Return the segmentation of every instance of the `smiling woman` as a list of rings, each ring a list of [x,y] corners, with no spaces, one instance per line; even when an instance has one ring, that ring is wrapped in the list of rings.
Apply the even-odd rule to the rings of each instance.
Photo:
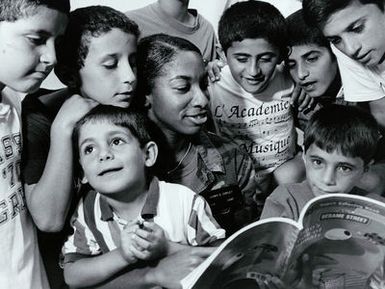
[[[216,219],[229,233],[255,219],[258,214],[255,198],[256,192],[255,174],[250,157],[227,140],[210,133],[203,132],[203,128],[208,119],[207,78],[201,54],[198,48],[187,40],[162,34],[158,34],[141,39],[138,48],[137,62],[138,80],[138,94],[133,103],[146,111],[149,116],[157,125],[160,129],[159,143],[160,143],[159,169],[162,176],[169,181],[186,185],[196,192],[204,196],[210,205]]]

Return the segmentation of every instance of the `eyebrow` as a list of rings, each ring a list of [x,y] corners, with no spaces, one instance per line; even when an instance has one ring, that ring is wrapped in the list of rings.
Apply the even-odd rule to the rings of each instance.
[[[306,58],[310,55],[314,53],[320,54],[319,53],[321,52],[317,50],[312,50],[310,51],[309,51],[302,55],[301,57]]]

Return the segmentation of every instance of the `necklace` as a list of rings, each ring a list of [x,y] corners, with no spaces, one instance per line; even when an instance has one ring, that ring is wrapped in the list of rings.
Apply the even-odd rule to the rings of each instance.
[[[174,168],[168,171],[167,170],[167,174],[170,174],[178,169],[184,160],[187,156],[192,146],[192,144],[190,141],[187,149],[184,155],[183,156]]]

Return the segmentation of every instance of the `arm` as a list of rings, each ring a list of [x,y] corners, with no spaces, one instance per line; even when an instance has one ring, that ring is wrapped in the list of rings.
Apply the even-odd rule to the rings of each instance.
[[[211,247],[189,247],[174,254],[167,256],[151,266],[133,269],[128,272],[123,272],[112,279],[98,286],[91,288],[100,289],[143,289],[152,288],[155,286],[159,286],[172,289],[181,288],[180,281],[205,260],[215,249]]]
[[[53,123],[51,129],[51,142],[47,160],[43,173],[39,181],[35,184],[25,186],[25,192],[27,205],[36,224],[41,231],[59,231],[63,226],[69,207],[71,198],[73,171],[72,132],[75,123],[79,119],[95,105],[94,101],[86,100],[78,95],[74,95],[64,103]],[[41,209],[41,203],[44,203],[44,210]]]
[[[135,263],[136,261],[134,258],[129,261],[126,260],[119,249],[116,249],[105,254],[93,257],[80,259],[74,262],[66,263],[64,267],[64,274],[65,282],[71,287],[83,287],[95,285],[100,283],[106,280],[116,274],[120,271],[126,267],[131,263]]]

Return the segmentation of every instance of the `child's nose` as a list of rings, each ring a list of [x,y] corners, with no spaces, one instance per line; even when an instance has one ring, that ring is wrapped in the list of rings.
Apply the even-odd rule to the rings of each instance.
[[[114,158],[112,153],[110,149],[106,148],[105,149],[101,149],[99,155],[99,160],[100,162],[108,160],[112,160]]]
[[[299,63],[297,71],[298,78],[301,80],[305,80],[307,76],[308,78],[309,72],[308,70],[304,65],[300,65]]]
[[[259,64],[257,60],[253,61],[252,61],[249,66],[249,75],[254,76],[258,75],[260,72],[260,68]]]
[[[336,179],[335,172],[334,168],[326,168],[324,171],[322,181],[323,179],[324,184],[329,185],[335,185],[336,183]]]
[[[42,53],[40,57],[40,61],[50,66],[54,66],[57,62],[55,46],[54,42],[47,41],[46,45],[42,48]]]
[[[122,80],[124,83],[128,83],[132,85],[136,80],[136,74],[132,67],[131,66],[129,62],[122,64],[122,68],[120,72],[121,74]]]

